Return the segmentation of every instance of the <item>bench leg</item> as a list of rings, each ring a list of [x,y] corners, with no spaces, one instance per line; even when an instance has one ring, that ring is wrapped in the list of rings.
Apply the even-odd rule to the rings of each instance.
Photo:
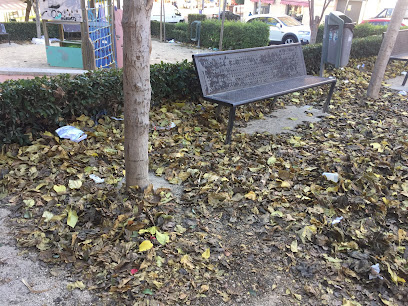
[[[274,107],[277,99],[277,97],[274,97],[272,103],[272,107]]]
[[[225,142],[225,144],[229,144],[231,141],[231,137],[234,121],[235,117],[236,107],[234,106],[233,105],[230,109],[229,114],[229,118],[227,134]]]
[[[406,83],[408,78],[408,73],[406,73],[403,81],[402,86],[405,86]]]
[[[325,103],[323,107],[323,112],[327,112],[328,110],[328,109],[332,96],[335,86],[336,82],[333,82],[331,85],[328,96]]]
[[[218,104],[215,111],[215,115],[217,120],[218,120],[220,119],[221,109],[222,106],[219,104]]]

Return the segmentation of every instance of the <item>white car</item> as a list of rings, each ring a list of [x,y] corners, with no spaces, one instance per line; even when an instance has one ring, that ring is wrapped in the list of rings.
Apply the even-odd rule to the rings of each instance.
[[[270,32],[269,37],[270,43],[281,43],[286,44],[299,42],[303,44],[308,44],[310,41],[310,36],[311,32],[309,27],[302,24],[291,16],[285,15],[257,14],[259,15],[254,15],[247,18],[245,22],[253,22],[258,21],[266,23],[270,26]]]

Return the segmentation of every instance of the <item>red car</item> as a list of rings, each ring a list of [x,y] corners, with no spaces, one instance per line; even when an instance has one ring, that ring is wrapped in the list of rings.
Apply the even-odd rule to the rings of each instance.
[[[388,26],[390,22],[391,18],[372,18],[370,19],[364,20],[360,23],[362,24],[365,23],[369,23],[373,25],[386,26]],[[400,26],[408,26],[408,22],[405,20],[404,19]]]

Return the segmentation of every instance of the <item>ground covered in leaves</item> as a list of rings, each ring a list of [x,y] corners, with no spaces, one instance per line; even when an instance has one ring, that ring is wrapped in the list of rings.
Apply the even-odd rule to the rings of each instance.
[[[234,130],[232,145],[224,145],[226,122],[215,121],[215,106],[208,103],[194,104],[184,101],[170,101],[151,111],[150,169],[173,184],[182,184],[184,194],[178,199],[167,189],[147,189],[142,196],[135,190],[125,192],[123,184],[124,170],[123,123],[109,117],[100,118],[97,123],[83,115],[72,124],[87,132],[89,138],[79,143],[59,139],[52,130],[28,147],[9,147],[0,157],[0,199],[12,212],[12,222],[19,246],[38,249],[40,259],[52,265],[63,265],[77,280],[71,287],[85,288],[99,294],[102,301],[115,300],[117,304],[131,305],[144,301],[156,301],[165,304],[253,303],[257,297],[265,297],[285,305],[299,304],[362,305],[403,305],[408,299],[408,247],[407,211],[408,207],[408,98],[388,89],[381,90],[381,98],[374,100],[365,97],[370,73],[354,68],[359,63],[351,63],[349,68],[334,71],[338,81],[329,116],[317,123],[300,125],[293,134],[272,135],[268,134],[248,135]],[[328,89],[317,89],[279,98],[275,108],[290,104],[321,105]],[[238,125],[267,116],[274,108],[266,101],[240,108],[237,114]],[[339,173],[339,182],[329,181],[322,176],[322,172]],[[395,64],[388,66],[387,77],[399,74],[402,68]],[[364,62],[367,71],[373,68],[373,58]],[[91,173],[105,180],[98,184],[90,178]]]

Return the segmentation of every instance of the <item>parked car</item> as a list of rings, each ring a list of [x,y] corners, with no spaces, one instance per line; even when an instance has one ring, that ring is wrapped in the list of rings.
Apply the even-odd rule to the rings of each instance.
[[[385,8],[378,14],[373,18],[391,18],[394,8]],[[404,16],[404,19],[407,19],[408,17],[408,10],[407,10]]]
[[[235,14],[229,11],[225,11],[225,16],[225,20],[240,20],[240,15]],[[214,19],[218,19],[218,14],[213,14],[212,17]],[[220,17],[221,19],[223,16],[223,14],[224,12],[221,12]]]
[[[153,6],[151,13],[151,20],[156,21],[160,21],[160,16],[162,13],[162,20],[166,22],[167,23],[173,23],[184,22],[184,19],[178,9],[173,5],[169,3],[165,3],[164,6],[164,11],[160,9],[160,3],[154,1]]]
[[[361,23],[361,24],[366,23],[373,24],[371,25],[384,26],[388,26],[390,22],[391,18],[370,18],[372,19],[363,20]],[[401,26],[408,26],[408,24],[407,20],[403,20],[401,24]]]
[[[275,43],[282,43],[284,44],[300,42],[303,44],[308,44],[310,41],[310,28],[307,26],[302,24],[291,16],[285,15],[257,14],[257,15],[249,16],[246,20],[246,22],[254,22],[258,21],[266,23],[270,26],[270,31],[269,38],[270,44]]]

